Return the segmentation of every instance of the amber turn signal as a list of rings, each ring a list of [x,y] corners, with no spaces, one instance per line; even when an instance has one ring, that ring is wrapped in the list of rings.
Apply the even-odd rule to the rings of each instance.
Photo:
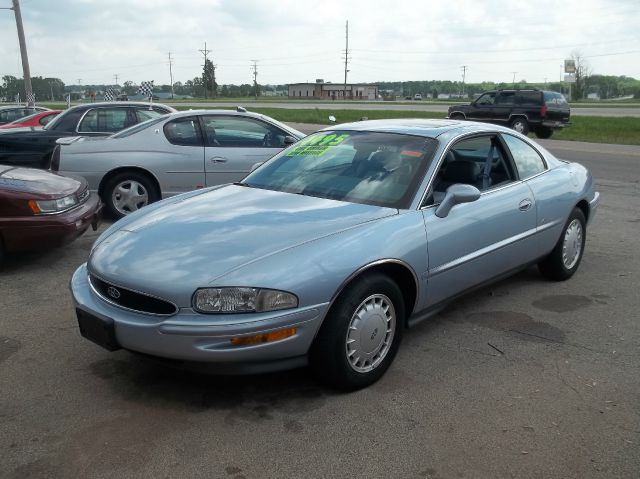
[[[235,346],[242,346],[258,344],[283,340],[296,334],[297,328],[290,328],[262,334],[249,336],[233,337],[230,340],[231,344]]]

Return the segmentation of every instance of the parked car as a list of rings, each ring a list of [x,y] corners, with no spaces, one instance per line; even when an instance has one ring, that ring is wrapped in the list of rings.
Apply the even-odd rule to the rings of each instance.
[[[51,155],[57,139],[69,136],[79,136],[104,137],[136,124],[158,116],[177,111],[170,107],[160,104],[154,104],[150,107],[149,103],[139,102],[109,102],[107,103],[94,103],[78,105],[66,110],[55,118],[43,128],[24,127],[7,130],[0,130],[0,164],[32,167],[48,169],[50,165]]]
[[[42,107],[29,107],[22,105],[10,105],[8,106],[0,106],[0,125],[3,125],[32,114],[38,112],[46,111],[49,109]]]
[[[23,118],[20,118],[4,125],[0,125],[0,129],[9,129],[25,127],[42,127],[49,123],[56,116],[62,112],[62,110],[50,110],[46,111],[34,113]]]
[[[591,175],[582,165],[561,161],[523,135],[503,127],[447,120],[378,120],[331,126],[289,147],[249,174],[242,182],[182,194],[147,207],[115,223],[95,241],[88,263],[78,267],[70,283],[82,336],[110,350],[123,349],[176,361],[208,363],[214,371],[264,371],[310,364],[322,380],[343,389],[363,388],[380,378],[393,360],[405,328],[433,315],[458,294],[538,262],[542,275],[555,280],[569,279],[577,270],[583,255],[587,224],[594,216],[599,200]]]
[[[143,123],[99,141],[85,141],[81,138],[63,138],[53,155],[52,170],[86,177],[91,190],[98,192],[112,215],[121,217],[162,198],[203,187],[241,180],[255,164],[267,160],[286,146],[304,138],[304,134],[269,117],[239,109],[241,111],[219,110],[184,111]]]
[[[39,169],[21,168],[0,165],[0,264],[5,253],[41,250],[62,245],[72,241],[83,233],[91,226],[96,229],[101,217],[102,205],[97,195],[90,193],[85,179],[66,177]]]
[[[508,126],[522,134],[526,135],[532,130],[538,138],[551,138],[553,131],[569,126],[570,122],[570,108],[563,95],[558,92],[529,89],[527,90],[498,90],[484,93],[470,104],[450,106],[448,110],[448,118],[459,120],[469,120],[487,122]]]
[[[422,100],[422,95],[418,93],[416,94],[415,94],[413,99],[416,100]]]

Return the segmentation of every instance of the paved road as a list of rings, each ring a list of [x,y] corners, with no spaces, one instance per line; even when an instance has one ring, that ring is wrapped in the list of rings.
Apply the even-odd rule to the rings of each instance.
[[[219,478],[506,478],[637,478],[640,467],[640,296],[637,292],[640,274],[640,193],[638,148],[546,141],[551,150],[581,159],[595,170],[603,205],[589,231],[585,257],[576,276],[564,284],[543,281],[534,268],[457,301],[434,319],[409,331],[392,367],[381,381],[364,391],[340,395],[317,384],[306,370],[254,377],[224,378],[172,371],[124,352],[109,353],[79,337],[66,284],[73,270],[87,258],[95,233],[86,234],[69,247],[48,253],[11,257],[0,276],[0,478],[147,478],[186,477]]]
[[[246,108],[272,108],[295,109],[312,109],[316,108],[330,110],[394,110],[417,111],[440,112],[445,116],[449,105],[431,104],[418,102],[410,104],[398,104],[383,102],[368,103],[314,102],[258,102],[245,103]],[[571,114],[577,116],[593,116],[616,117],[630,116],[631,117],[640,117],[640,107],[619,108],[613,107],[582,107],[578,108],[572,108]],[[230,102],[198,102],[190,103],[180,103],[181,106],[186,106],[202,108],[207,107],[229,107]]]

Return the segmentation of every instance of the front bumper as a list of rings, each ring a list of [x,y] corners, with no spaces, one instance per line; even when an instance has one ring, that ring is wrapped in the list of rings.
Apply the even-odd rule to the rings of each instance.
[[[103,206],[97,194],[92,194],[85,202],[67,211],[57,214],[22,217],[8,217],[0,220],[0,228],[7,251],[17,252],[43,250],[64,245],[71,242],[81,235],[91,226],[96,230],[102,218],[102,212]]]
[[[305,364],[308,351],[328,308],[328,303],[304,308],[265,313],[226,315],[207,315],[196,313],[190,308],[181,308],[176,314],[169,316],[156,316],[123,309],[102,299],[92,287],[89,281],[87,268],[84,264],[75,271],[70,283],[73,300],[80,315],[87,314],[101,320],[106,324],[113,324],[112,328],[116,345],[131,351],[156,357],[196,363],[209,363],[211,372],[228,373],[248,373],[272,371]],[[233,346],[230,341],[231,337],[256,335],[287,328],[296,328],[295,335],[279,341],[243,346]]]

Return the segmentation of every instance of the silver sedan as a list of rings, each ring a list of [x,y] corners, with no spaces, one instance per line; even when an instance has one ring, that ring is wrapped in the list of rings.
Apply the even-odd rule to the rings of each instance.
[[[303,138],[304,134],[267,116],[239,110],[213,110],[185,111],[147,121],[104,139],[82,138],[77,137],[60,139],[52,159],[52,170],[86,177],[91,190],[97,191],[111,214],[119,218],[131,213],[152,202],[180,193],[219,184],[230,183],[242,179],[254,165],[270,158],[285,147]]]

